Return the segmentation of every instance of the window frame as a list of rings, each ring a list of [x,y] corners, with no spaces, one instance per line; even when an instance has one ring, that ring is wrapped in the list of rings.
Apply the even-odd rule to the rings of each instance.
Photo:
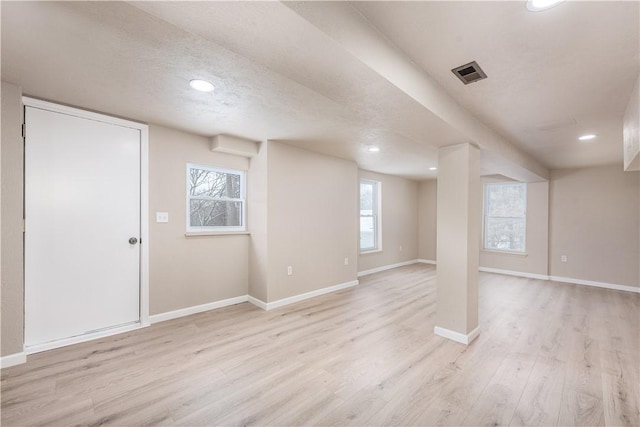
[[[527,237],[527,213],[528,205],[527,203],[528,187],[526,182],[493,182],[489,183],[485,183],[483,190],[483,202],[484,200],[483,213],[482,248],[484,251],[520,255],[526,255]],[[523,250],[491,248],[487,246],[487,224],[488,218],[523,219],[524,223],[523,246]],[[505,185],[519,185],[524,188],[523,193],[524,202],[523,217],[518,217],[492,216],[488,215],[490,204],[488,187],[503,186]]]
[[[186,233],[196,233],[227,232],[231,233],[236,232],[244,232],[247,230],[246,221],[246,171],[237,169],[223,168],[214,166],[191,163],[187,163],[186,168],[185,184],[186,192]],[[191,209],[191,199],[200,199],[235,202],[240,202],[242,214],[241,217],[241,226],[209,226],[195,227],[190,225]],[[240,176],[240,198],[212,197],[192,197],[190,193],[190,171],[193,169],[199,169],[219,173],[238,175]]]
[[[359,231],[358,235],[359,239],[358,244],[360,254],[374,253],[382,251],[382,182],[370,179],[361,178],[358,185],[359,203]],[[372,217],[374,226],[374,246],[369,248],[362,248],[361,245],[361,217]],[[360,197],[361,199],[360,187],[362,183],[373,185],[372,198],[373,196],[372,207],[376,207],[372,211],[371,215],[361,215]]]

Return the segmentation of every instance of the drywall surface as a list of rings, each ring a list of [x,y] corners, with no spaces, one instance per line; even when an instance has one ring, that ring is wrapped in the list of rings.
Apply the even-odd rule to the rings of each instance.
[[[437,180],[433,179],[419,182],[418,199],[418,230],[419,258],[425,260],[436,261],[437,234]]]
[[[640,170],[640,76],[636,81],[635,85],[632,91],[630,99],[625,112],[623,123],[623,140],[624,162],[624,169],[627,171],[636,171]]]
[[[437,312],[436,326],[465,335],[472,333],[478,325],[478,282],[481,197],[481,188],[479,172],[479,149],[468,143],[454,146],[439,149],[439,168],[437,213],[438,217],[437,234]]]
[[[639,200],[640,172],[623,172],[622,167],[617,165],[589,168],[552,170],[550,184],[550,240],[549,261],[550,275],[613,284],[639,287],[639,273],[640,254],[639,249],[640,221]],[[560,260],[564,254],[567,258],[566,263]]]
[[[267,267],[268,261],[267,244],[268,240],[267,229],[267,159],[268,141],[260,143],[258,150],[258,154],[250,159],[250,165],[248,175],[248,226],[251,234],[249,244],[249,295],[264,302],[268,301],[267,274]]]
[[[1,275],[0,305],[1,315],[1,331],[0,356],[23,352],[24,298],[23,265],[23,164],[24,154],[21,130],[23,119],[22,93],[19,87],[2,81],[1,92],[1,211]]]
[[[544,181],[527,183],[526,238],[526,249],[525,254],[516,254],[494,251],[480,250],[480,267],[543,275],[548,275],[548,223],[549,201],[549,183]],[[482,184],[507,181],[493,178],[482,178]],[[481,236],[481,246],[484,239]],[[483,219],[485,216],[481,213]]]
[[[149,154],[150,276],[150,315],[157,314],[244,295],[248,293],[248,259],[249,235],[227,235],[186,237],[186,167],[188,163],[245,170],[249,168],[249,160],[244,157],[211,152],[208,138],[202,137],[155,125],[149,127]],[[155,212],[169,212],[169,223],[156,223]]]
[[[267,210],[268,230],[268,303],[273,301],[357,280],[358,199],[358,173],[356,163],[308,151],[278,142],[268,141],[268,206]],[[287,269],[291,265],[292,274],[288,275]],[[349,264],[345,265],[344,258],[349,258]]]
[[[360,254],[358,258],[358,271],[364,271],[412,260],[418,258],[418,205],[418,183],[415,181],[389,175],[360,170],[359,178],[381,182],[381,251]]]

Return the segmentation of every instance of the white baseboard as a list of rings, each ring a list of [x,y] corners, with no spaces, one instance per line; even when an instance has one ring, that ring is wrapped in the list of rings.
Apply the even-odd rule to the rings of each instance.
[[[479,271],[514,276],[528,278],[543,280],[549,280],[549,276],[540,274],[523,272],[507,270],[498,269],[485,267],[479,267]]]
[[[256,298],[249,295],[248,298],[248,302],[259,308],[260,308],[266,311],[267,309],[268,311],[268,307],[267,303],[261,300]]]
[[[349,288],[359,284],[358,280],[348,282],[324,288],[298,295],[267,303],[256,298],[249,296],[249,302],[264,310],[268,311],[274,309],[291,304],[311,298],[333,292]]]
[[[607,283],[587,280],[570,278],[557,276],[552,276],[540,274],[506,270],[484,267],[479,267],[479,271],[528,278],[543,280],[548,280],[566,283],[610,289],[636,293],[640,293],[640,287]],[[436,260],[418,259],[402,263],[386,266],[364,271],[358,273],[358,277],[389,269],[411,264],[418,262],[420,263],[436,265]]]
[[[27,358],[27,352],[21,352],[17,353],[0,357],[0,369],[7,368],[25,363]]]
[[[608,289],[624,291],[636,293],[640,293],[640,287],[624,285],[613,284],[601,282],[579,279],[556,276],[550,276],[538,274],[514,271],[497,269],[484,267],[480,267],[479,271],[499,274],[510,275],[520,277],[554,281],[558,282],[574,284],[578,285],[596,287]]]
[[[631,292],[636,293],[640,293],[640,287],[637,287],[625,285],[620,285],[601,282],[592,281],[580,279],[569,278],[557,276],[549,276],[549,280],[559,282],[568,283],[586,286],[596,287],[617,290]]]
[[[447,329],[436,326],[434,328],[434,333],[439,336],[446,338],[459,343],[466,345],[470,344],[479,334],[479,327],[477,327],[467,335]]]
[[[398,263],[384,266],[358,272],[357,276],[360,277],[380,272],[391,269],[409,265],[419,263],[421,260],[416,259]]]
[[[161,322],[194,314],[212,310],[237,304],[247,302],[249,299],[248,295],[243,295],[241,296],[227,299],[181,309],[173,311],[162,313],[150,316],[150,323],[156,323]]]

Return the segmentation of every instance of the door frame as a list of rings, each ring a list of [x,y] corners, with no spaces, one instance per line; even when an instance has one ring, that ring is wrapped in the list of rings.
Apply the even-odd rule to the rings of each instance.
[[[149,186],[148,125],[146,124],[99,113],[63,105],[26,96],[22,96],[23,107],[31,107],[114,125],[140,130],[140,272],[139,281],[140,293],[139,297],[140,309],[140,317],[136,324],[107,329],[38,345],[24,347],[25,354],[31,354],[68,345],[87,341],[136,329],[150,325],[149,316],[149,196],[148,192]],[[28,226],[28,218],[25,218],[25,233]],[[23,263],[23,274],[26,267]]]

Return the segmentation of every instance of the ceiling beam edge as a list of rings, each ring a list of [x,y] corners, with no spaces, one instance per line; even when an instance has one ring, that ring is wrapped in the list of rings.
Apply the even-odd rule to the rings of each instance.
[[[490,151],[493,158],[503,158],[513,166],[520,166],[528,171],[524,174],[539,180],[546,180],[549,176],[549,170],[523,151],[502,137],[461,106],[428,75],[385,38],[383,34],[377,29],[351,5],[341,2],[282,2],[311,24],[341,45],[344,49],[451,126],[479,145],[482,150]]]

